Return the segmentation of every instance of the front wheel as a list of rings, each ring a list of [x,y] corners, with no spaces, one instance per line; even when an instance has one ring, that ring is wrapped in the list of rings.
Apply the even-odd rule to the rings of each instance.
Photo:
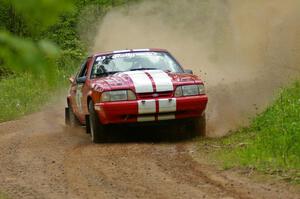
[[[206,115],[204,114],[199,118],[197,118],[193,119],[192,124],[192,132],[191,132],[193,137],[205,137],[206,135]]]
[[[87,129],[89,127],[90,129],[91,139],[93,143],[101,143],[105,141],[106,139],[106,127],[100,123],[99,117],[94,108],[94,104],[91,100],[89,103],[89,117],[86,117],[90,120],[85,122],[89,122],[89,125],[87,125]]]

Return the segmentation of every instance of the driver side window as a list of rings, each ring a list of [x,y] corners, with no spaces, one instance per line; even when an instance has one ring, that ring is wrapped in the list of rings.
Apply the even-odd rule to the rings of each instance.
[[[77,78],[85,77],[87,74],[87,59],[86,62],[85,60],[83,64],[82,64],[80,72],[78,74]]]

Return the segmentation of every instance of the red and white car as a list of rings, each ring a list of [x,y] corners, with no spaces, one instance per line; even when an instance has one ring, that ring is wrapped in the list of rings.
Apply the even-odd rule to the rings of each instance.
[[[99,53],[88,57],[81,67],[75,78],[70,78],[71,85],[67,101],[68,106],[66,109],[66,123],[73,126],[79,123],[86,126],[87,132],[91,133],[91,140],[96,143],[104,141],[107,134],[107,127],[114,124],[143,123],[155,122],[158,123],[168,120],[194,121],[188,124],[195,126],[195,132],[201,134],[205,134],[205,111],[208,100],[204,87],[203,81],[193,74],[191,70],[184,70],[172,55],[168,51],[161,49],[134,49],[132,50],[127,50]]]

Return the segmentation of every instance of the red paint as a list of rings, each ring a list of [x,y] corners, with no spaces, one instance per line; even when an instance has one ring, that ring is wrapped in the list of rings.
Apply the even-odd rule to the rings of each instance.
[[[97,111],[99,116],[100,122],[104,124],[131,123],[137,122],[138,112],[138,100],[143,100],[156,99],[156,113],[153,114],[157,120],[159,113],[159,108],[158,99],[169,99],[174,97],[174,91],[157,93],[159,95],[154,97],[153,94],[156,93],[156,86],[152,76],[146,73],[150,79],[153,85],[154,93],[136,94],[137,100],[133,101],[111,102],[101,103],[100,100],[101,94],[106,91],[129,89],[135,93],[135,88],[133,82],[127,74],[120,73],[101,78],[94,79],[90,79],[91,70],[96,57],[102,55],[112,54],[114,52],[105,52],[101,53],[95,54],[87,59],[86,66],[86,76],[87,78],[85,83],[77,86],[76,81],[72,82],[67,99],[75,114],[83,125],[85,122],[85,115],[89,114],[88,109],[88,98],[92,100],[96,106],[100,106],[100,111]],[[176,119],[181,119],[185,118],[198,117],[205,111],[208,100],[206,95],[201,96],[183,97],[176,98],[177,102],[177,111],[171,114],[176,114]],[[177,86],[184,85],[203,84],[203,81],[196,76],[196,75],[176,73],[168,73],[173,84],[174,90]],[[150,49],[150,51],[157,52],[167,52],[166,50],[160,49]],[[79,107],[80,103],[82,108]]]
[[[138,113],[138,102],[134,101],[129,102],[127,101],[125,102],[100,103],[95,105],[100,107],[101,111],[97,111],[102,124],[107,124],[130,123],[137,121]],[[174,114],[176,115],[176,119],[182,119],[187,118],[198,117],[202,114],[206,107],[208,101],[207,96],[203,95],[204,96],[195,96],[191,97],[177,98],[177,110]],[[158,100],[156,100],[156,113],[149,115],[153,115],[157,119],[159,115],[158,110]]]
[[[151,81],[153,88],[153,92],[156,93],[157,92],[156,85],[152,76],[147,72],[144,73],[149,77],[149,78]]]

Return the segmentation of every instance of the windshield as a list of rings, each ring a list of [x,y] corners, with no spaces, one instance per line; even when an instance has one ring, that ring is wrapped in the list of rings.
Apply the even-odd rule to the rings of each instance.
[[[168,72],[181,73],[182,71],[180,66],[168,53],[164,52],[129,52],[127,53],[113,54],[102,56],[97,56],[92,69],[91,78],[94,78],[105,75],[112,74],[119,72],[131,71],[144,70],[162,70]]]

